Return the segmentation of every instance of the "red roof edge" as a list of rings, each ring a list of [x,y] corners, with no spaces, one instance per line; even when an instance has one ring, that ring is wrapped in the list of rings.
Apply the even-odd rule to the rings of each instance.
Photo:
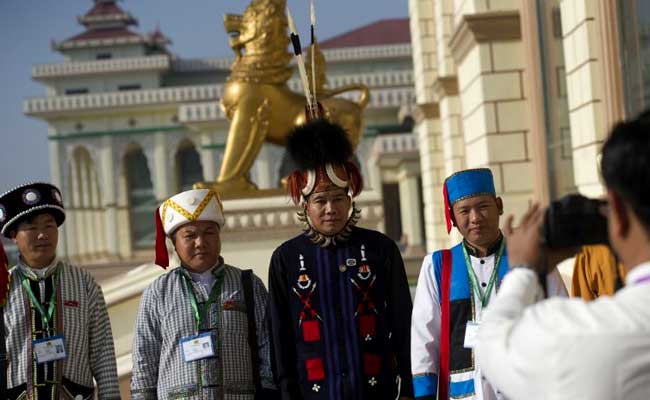
[[[336,36],[320,42],[319,44],[322,49],[331,49],[351,47],[377,46],[381,45],[402,44],[410,44],[411,40],[409,18],[396,18],[394,19],[386,19],[377,21]]]

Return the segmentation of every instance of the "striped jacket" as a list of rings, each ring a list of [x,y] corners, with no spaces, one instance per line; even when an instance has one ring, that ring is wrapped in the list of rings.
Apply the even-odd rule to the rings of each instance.
[[[114,347],[109,319],[101,288],[86,271],[56,259],[49,268],[43,278],[39,278],[33,271],[21,264],[11,269],[11,281],[9,298],[4,314],[8,355],[8,368],[7,373],[9,398],[46,399],[70,399],[80,395],[84,398],[92,398],[96,381],[98,399],[120,399]],[[56,305],[52,320],[55,335],[64,334],[67,359],[39,364],[35,364],[32,345],[32,337],[37,338],[43,337],[40,314],[32,305],[22,281],[26,279],[35,294],[47,310],[57,274],[59,282],[55,298]]]

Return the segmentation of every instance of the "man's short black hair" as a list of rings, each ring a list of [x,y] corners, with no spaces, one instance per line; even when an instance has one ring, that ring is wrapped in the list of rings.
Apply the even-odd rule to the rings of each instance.
[[[610,136],[604,144],[602,152],[601,169],[603,178],[607,187],[619,195],[633,210],[648,234],[650,234],[650,109],[639,115],[636,119],[618,123],[613,129]]]

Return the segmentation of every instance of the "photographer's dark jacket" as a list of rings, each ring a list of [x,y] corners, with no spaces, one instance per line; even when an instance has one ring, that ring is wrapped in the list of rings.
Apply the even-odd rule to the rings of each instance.
[[[480,321],[482,310],[481,301],[473,291],[463,250],[464,246],[482,293],[489,287],[489,280],[494,268],[497,268],[496,277],[490,298],[493,299],[503,278],[509,270],[506,247],[502,238],[490,249],[486,257],[478,257],[474,250],[464,242],[457,245],[450,249],[451,261],[451,273],[449,277],[449,293],[444,293],[440,290],[444,276],[442,272],[442,251],[437,251],[425,257],[420,273],[414,304],[411,335],[411,353],[414,388],[416,398],[435,398],[440,379],[448,379],[449,399],[499,399],[504,398],[493,389],[487,381],[483,380],[480,371],[476,367],[473,350],[464,346],[467,322],[472,321]],[[449,343],[441,343],[442,332],[441,321],[441,305],[446,295],[449,302]],[[549,295],[567,296],[567,292],[556,269],[548,278]],[[448,346],[449,377],[440,377],[440,356],[442,346]]]

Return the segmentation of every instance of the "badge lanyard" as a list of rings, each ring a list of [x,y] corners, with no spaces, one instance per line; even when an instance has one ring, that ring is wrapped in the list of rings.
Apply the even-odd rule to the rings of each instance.
[[[53,315],[56,306],[55,302],[59,281],[59,269],[55,273],[53,280],[53,289],[47,312],[45,310],[43,306],[33,292],[29,282],[29,278],[25,277],[21,271],[22,283],[33,305],[38,311],[41,317],[43,328],[49,336],[51,330],[49,324]]]
[[[482,305],[482,308],[485,308],[489,302],[493,287],[497,279],[499,265],[504,248],[504,242],[503,239],[497,253],[494,266],[487,286],[484,293],[481,292],[476,274],[473,268],[466,249],[464,245],[462,247],[468,273],[472,287]]]
[[[224,273],[222,272],[216,276],[216,279],[208,299],[200,308],[190,282],[190,279],[186,275],[182,274],[183,280],[185,283],[189,296],[190,301],[194,314],[195,319],[197,326],[197,334],[200,330],[201,324],[203,316],[209,308],[211,304],[215,303],[220,292],[224,277]]]

